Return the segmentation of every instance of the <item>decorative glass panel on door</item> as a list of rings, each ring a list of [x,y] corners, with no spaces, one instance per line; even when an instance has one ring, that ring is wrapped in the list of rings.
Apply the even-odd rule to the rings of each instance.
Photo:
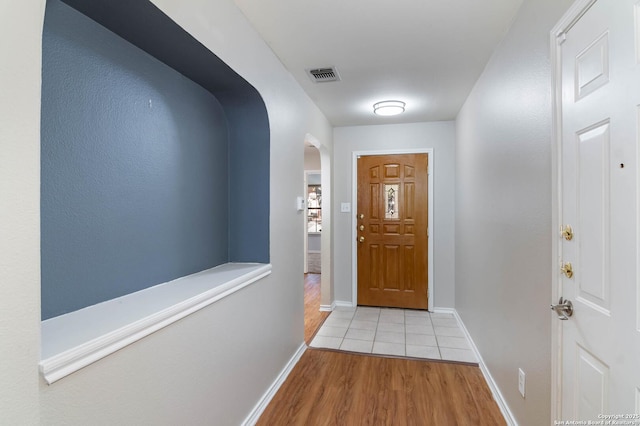
[[[399,191],[399,184],[384,184],[385,214],[385,219],[399,219],[398,211],[399,207],[398,199]]]

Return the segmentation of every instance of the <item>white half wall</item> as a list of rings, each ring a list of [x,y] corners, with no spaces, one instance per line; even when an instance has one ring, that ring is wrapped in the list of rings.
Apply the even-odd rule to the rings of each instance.
[[[551,288],[552,232],[551,183],[552,111],[550,53],[550,31],[570,5],[572,0],[525,0],[511,28],[497,49],[457,117],[456,174],[456,308],[519,425],[541,425],[549,423],[551,395]],[[526,373],[526,398],[522,398],[518,392],[518,367]]]
[[[433,165],[432,176],[434,187],[434,229],[429,231],[434,239],[434,265],[430,265],[434,272],[434,283],[428,284],[434,286],[434,307],[454,307],[454,281],[455,277],[454,260],[454,239],[455,139],[455,124],[452,120],[440,122],[342,127],[334,128],[334,230],[334,300],[340,302],[352,302],[352,271],[357,266],[352,264],[352,216],[356,214],[357,200],[352,200],[353,176],[352,152],[391,150],[397,151],[433,148],[435,161]],[[352,207],[350,213],[340,213],[340,204],[348,201]]]
[[[303,315],[302,254],[304,216],[295,209],[295,201],[302,191],[305,134],[311,133],[330,151],[333,131],[326,119],[301,89],[231,0],[153,0],[155,4],[257,88],[264,100],[268,111],[271,136],[271,209],[270,214],[272,275],[49,386],[38,375],[40,349],[40,217],[39,213],[41,42],[45,0],[24,2],[3,2],[0,29],[4,59],[0,67],[0,192],[0,283],[0,418],[0,423],[29,425],[144,424],[164,425],[193,424],[238,425],[245,419],[301,345],[304,336]]]

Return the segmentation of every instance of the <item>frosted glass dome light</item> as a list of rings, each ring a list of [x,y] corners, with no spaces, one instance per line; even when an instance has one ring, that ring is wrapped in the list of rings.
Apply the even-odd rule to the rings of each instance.
[[[387,101],[383,101],[373,104],[374,114],[382,116],[391,116],[400,114],[405,111],[405,102],[393,100],[389,100]]]

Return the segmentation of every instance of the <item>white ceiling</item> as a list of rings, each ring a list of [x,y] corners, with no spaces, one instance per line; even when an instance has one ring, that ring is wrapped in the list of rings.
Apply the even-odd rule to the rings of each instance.
[[[280,59],[334,126],[450,120],[454,118],[486,64],[491,54],[506,32],[523,0],[234,0],[238,6]],[[388,99],[406,101],[406,113],[395,117],[379,117],[374,115],[372,106],[375,102]],[[305,70],[335,65],[342,79],[338,82],[313,83]]]

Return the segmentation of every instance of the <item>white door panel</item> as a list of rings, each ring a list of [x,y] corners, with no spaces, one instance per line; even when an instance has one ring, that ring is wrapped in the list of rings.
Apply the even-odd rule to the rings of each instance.
[[[640,120],[640,29],[640,12],[638,0],[598,0],[566,32],[560,41],[561,63],[559,79],[561,94],[559,133],[560,140],[559,177],[560,182],[559,219],[562,225],[571,225],[575,234],[571,240],[559,237],[559,252],[561,263],[571,262],[573,277],[561,274],[558,283],[560,295],[573,303],[573,315],[562,323],[560,350],[561,406],[562,420],[601,420],[603,414],[635,414],[640,408],[640,286],[638,282],[638,178],[638,144]]]

